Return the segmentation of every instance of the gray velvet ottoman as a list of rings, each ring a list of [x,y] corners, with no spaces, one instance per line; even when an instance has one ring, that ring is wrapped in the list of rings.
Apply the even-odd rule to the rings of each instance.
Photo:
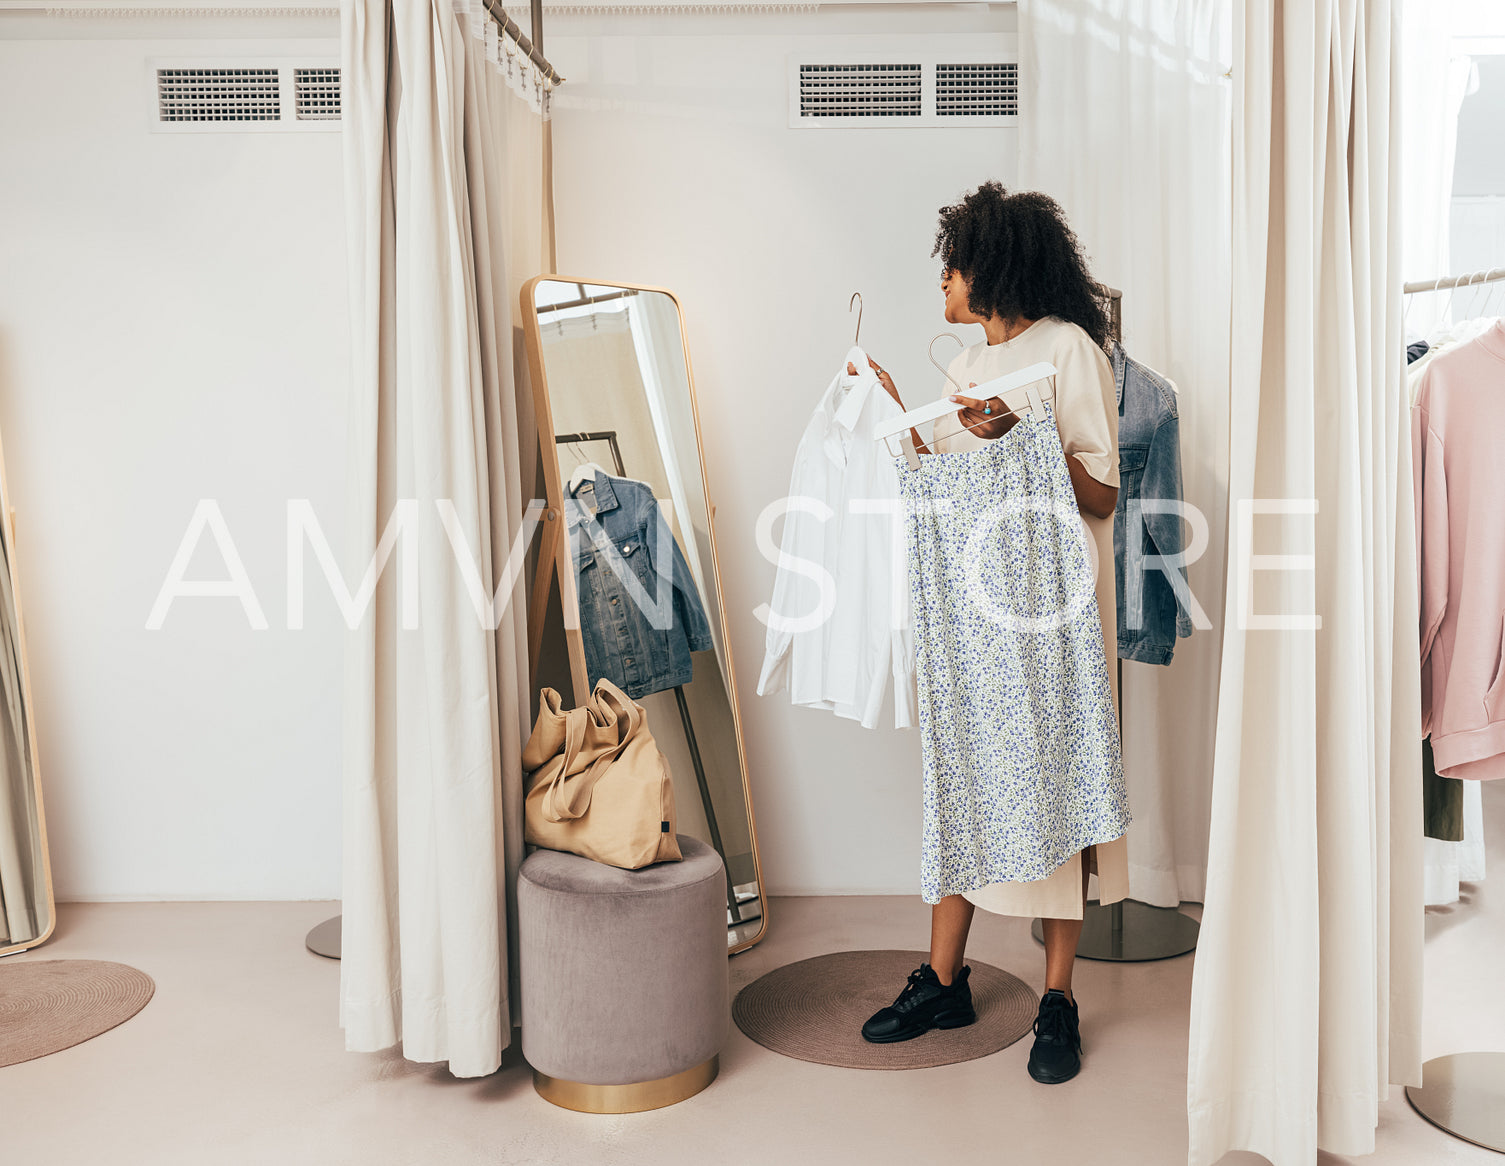
[[[730,1017],[725,878],[720,857],[709,845],[687,836],[677,836],[684,860],[628,871],[562,852],[538,850],[522,862],[518,886],[519,957],[522,1000],[522,1048],[540,1095],[559,1106],[587,1112],[623,1113],[664,1107],[694,1095],[714,1080]]]

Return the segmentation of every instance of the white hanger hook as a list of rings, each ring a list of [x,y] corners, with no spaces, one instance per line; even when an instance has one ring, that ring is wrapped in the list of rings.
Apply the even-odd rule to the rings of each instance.
[[[1497,300],[1502,292],[1505,292],[1505,280],[1497,276],[1494,287],[1486,294],[1485,307],[1485,316],[1490,315]]]
[[[1478,273],[1478,282],[1482,284],[1486,282],[1490,273],[1488,268]],[[1482,316],[1484,312],[1474,312],[1475,316]],[[1485,301],[1487,305],[1489,297],[1487,292]],[[1471,278],[1470,285],[1476,281]]]
[[[857,304],[858,316],[856,328],[854,335],[854,346],[860,345],[860,331],[864,304],[860,292],[854,292],[849,300],[849,315],[851,311],[853,302]]]

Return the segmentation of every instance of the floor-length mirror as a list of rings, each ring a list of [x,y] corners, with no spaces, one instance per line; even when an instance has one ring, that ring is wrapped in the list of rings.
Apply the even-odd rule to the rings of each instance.
[[[29,681],[22,629],[16,558],[15,528],[3,465],[0,458],[0,691],[0,813],[0,956],[27,949],[44,941],[53,931],[55,910],[46,843],[45,825],[35,743]]]
[[[714,506],[708,498],[691,373],[677,300],[662,289],[542,276],[522,290],[542,440],[557,455],[546,471],[551,504],[561,506],[567,521],[559,571],[574,588],[582,627],[553,639],[554,666],[567,655],[577,697],[605,675],[641,704],[674,778],[680,831],[712,844],[727,864],[728,948],[739,951],[762,937],[765,907],[713,531]]]

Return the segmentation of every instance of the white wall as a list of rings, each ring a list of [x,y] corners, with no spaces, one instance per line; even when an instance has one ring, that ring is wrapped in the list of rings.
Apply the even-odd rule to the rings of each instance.
[[[55,885],[60,898],[327,898],[339,894],[339,625],[327,587],[310,582],[307,632],[288,632],[284,597],[286,499],[310,498],[333,542],[342,536],[346,303],[339,133],[150,133],[147,58],[158,55],[323,53],[338,60],[337,22],[59,20],[0,13],[0,424],[17,522],[19,559]],[[234,599],[179,599],[158,633],[143,626],[199,498],[217,498],[271,627],[254,633]],[[206,537],[188,577],[225,578],[225,566]]]
[[[920,800],[918,734],[889,728],[867,731],[826,713],[789,707],[786,696],[755,696],[765,631],[751,612],[771,594],[773,570],[754,545],[754,521],[766,504],[785,495],[797,437],[852,340],[851,292],[864,294],[863,342],[913,405],[938,395],[941,378],[925,360],[928,342],[943,329],[938,262],[929,257],[939,208],[987,178],[1013,181],[1017,133],[1008,127],[788,129],[787,54],[795,50],[824,51],[834,63],[858,51],[909,53],[940,45],[957,56],[1002,47],[1014,28],[1013,7],[934,6],[755,16],[551,17],[546,50],[568,81],[555,100],[555,175],[559,263],[563,274],[666,285],[682,297],[717,520],[719,549],[765,877],[773,893],[913,893],[919,872]],[[936,354],[948,360],[956,347],[943,340]]]
[[[1450,273],[1458,274],[1505,266],[1505,153],[1500,147],[1505,119],[1505,54],[1475,57],[1480,87],[1465,98],[1460,109],[1450,221]],[[1497,283],[1456,291],[1450,304],[1450,313],[1455,320],[1483,314],[1505,314],[1505,287]]]
[[[326,587],[310,581],[307,632],[286,631],[284,509],[287,498],[310,498],[335,546],[342,535],[346,326],[338,134],[154,134],[148,131],[145,60],[158,55],[338,52],[333,20],[52,20],[0,10],[0,419],[18,522],[20,566],[56,883],[61,898],[324,898],[338,895],[340,626]],[[914,402],[939,390],[924,347],[943,326],[931,243],[937,209],[987,177],[1013,178],[1016,135],[1008,128],[789,130],[785,54],[796,48],[883,51],[939,42],[962,53],[998,46],[1014,25],[1012,7],[898,6],[810,13],[550,18],[549,53],[570,80],[556,107],[556,186],[563,271],[667,285],[683,296],[701,403],[766,876],[775,893],[913,892],[918,864],[919,760],[915,733],[872,731],[754,694],[764,631],[750,613],[770,592],[773,572],[754,547],[752,521],[767,502],[784,494],[796,437],[852,335],[846,297],[865,293],[864,341]],[[272,627],[253,633],[233,599],[180,599],[160,633],[143,627],[196,501],[217,498]],[[225,570],[206,539],[189,577],[222,578]]]

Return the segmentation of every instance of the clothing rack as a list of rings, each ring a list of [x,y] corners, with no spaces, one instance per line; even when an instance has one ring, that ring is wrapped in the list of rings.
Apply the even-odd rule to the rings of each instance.
[[[537,315],[542,316],[565,310],[599,304],[613,300],[635,296],[639,294],[636,289],[627,289],[596,296],[587,295],[584,290],[585,285],[576,284],[580,291],[579,299],[549,304],[537,308]]]
[[[1105,907],[1100,902],[1084,904],[1083,927],[1076,954],[1084,958],[1115,962],[1145,962],[1179,956],[1195,949],[1200,928],[1196,920],[1174,908],[1159,908],[1133,900],[1122,900]],[[1122,292],[1106,285],[1097,285],[1109,315],[1109,340],[1122,343]],[[1123,660],[1117,657],[1117,715],[1122,737],[1122,704]],[[1043,923],[1036,919],[1031,928],[1036,940],[1043,943]]]
[[[1421,280],[1409,282],[1403,285],[1403,294],[1416,294],[1422,292],[1448,290],[1505,280],[1505,267],[1488,269],[1463,275],[1443,277],[1436,280]]]
[[[713,847],[722,858],[727,891],[728,927],[734,926],[745,921],[733,882],[729,863],[723,843],[686,697],[682,685],[676,685],[673,689],[701,799],[704,812]],[[616,430],[604,430],[555,435],[556,445],[570,444],[575,445],[592,442],[607,442],[610,448],[617,477],[626,477]]]
[[[1505,1153],[1505,1051],[1478,1051],[1443,1055],[1424,1062],[1422,1085],[1406,1087],[1405,1093],[1412,1107],[1430,1123],[1455,1137]],[[1468,274],[1408,282],[1402,288],[1404,295],[1464,288],[1505,281],[1505,267],[1486,269]]]
[[[624,476],[623,463],[616,431],[608,430],[606,431],[583,431],[571,434],[556,435],[556,444],[580,444],[601,441],[608,442],[618,477]]]

